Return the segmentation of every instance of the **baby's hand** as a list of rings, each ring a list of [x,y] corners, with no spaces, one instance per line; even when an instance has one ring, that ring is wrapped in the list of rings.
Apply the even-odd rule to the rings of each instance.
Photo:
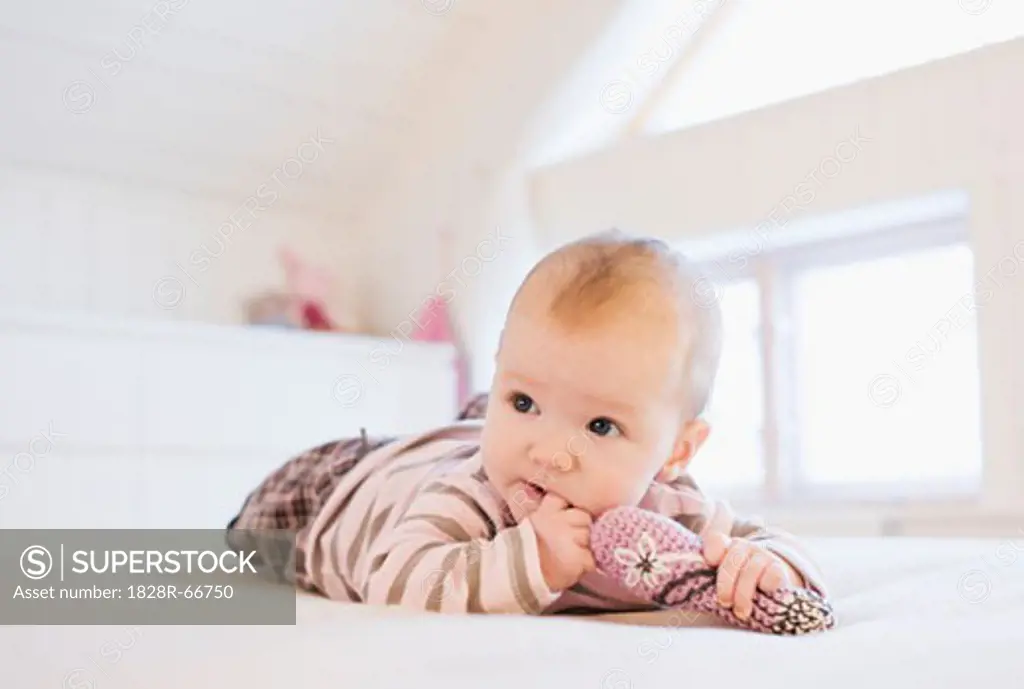
[[[710,565],[718,567],[717,584],[717,595],[719,604],[727,608],[732,608],[734,614],[743,621],[751,616],[755,592],[759,589],[769,595],[784,587],[802,586],[799,575],[787,562],[758,543],[739,538],[733,539],[719,532],[712,532],[705,535],[703,555]]]
[[[561,591],[574,585],[585,573],[597,569],[589,545],[592,518],[586,511],[576,508],[571,508],[565,500],[551,493],[547,493],[536,510],[528,517],[537,535],[542,573],[549,588],[553,591]]]

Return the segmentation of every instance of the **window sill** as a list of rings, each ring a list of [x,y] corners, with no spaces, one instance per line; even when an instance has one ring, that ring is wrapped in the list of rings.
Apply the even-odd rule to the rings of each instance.
[[[984,500],[980,483],[959,482],[883,485],[856,485],[803,487],[773,499],[754,486],[728,489],[715,486],[701,487],[709,497],[728,501],[737,514],[761,516],[767,523],[804,536],[900,536],[957,537],[1024,537],[1024,509],[1011,506],[1005,509],[995,507]]]
[[[999,510],[984,506],[976,497],[967,500],[951,498],[944,499],[937,496],[931,499],[888,501],[851,500],[768,502],[733,502],[736,513],[761,516],[767,523],[800,535],[815,536],[910,536],[933,537],[1024,537],[1024,512],[1017,510]]]
[[[787,488],[781,495],[770,496],[764,487],[755,485],[729,486],[709,484],[701,487],[708,494],[728,500],[733,503],[775,508],[817,508],[840,505],[850,507],[889,507],[903,505],[929,505],[973,507],[980,505],[982,497],[981,476],[972,479],[894,483],[854,483],[835,485],[798,485]]]

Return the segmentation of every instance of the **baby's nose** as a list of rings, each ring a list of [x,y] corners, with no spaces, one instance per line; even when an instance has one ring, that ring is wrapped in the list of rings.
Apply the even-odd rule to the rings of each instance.
[[[577,458],[569,450],[568,446],[564,443],[552,443],[542,444],[538,443],[531,447],[531,458],[534,463],[557,472],[569,472],[577,467]]]

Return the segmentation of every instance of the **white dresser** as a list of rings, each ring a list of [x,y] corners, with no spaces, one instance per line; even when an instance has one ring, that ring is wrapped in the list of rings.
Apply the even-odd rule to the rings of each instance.
[[[291,456],[316,444],[366,431],[369,436],[411,433],[450,421],[457,412],[453,349],[449,346],[364,337],[258,328],[179,324],[148,324],[80,317],[0,314],[0,528],[215,528],[224,526],[259,480]]]

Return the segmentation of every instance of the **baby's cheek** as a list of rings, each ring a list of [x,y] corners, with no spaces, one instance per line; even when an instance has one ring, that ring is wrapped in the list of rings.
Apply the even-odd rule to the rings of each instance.
[[[487,420],[481,434],[481,451],[484,464],[489,468],[497,467],[507,463],[507,456],[510,452],[509,434],[504,429],[503,424],[497,421]]]
[[[612,508],[626,506],[637,506],[648,490],[649,482],[642,476],[638,476],[630,472],[623,472],[611,472],[606,476],[602,477],[600,488],[594,491],[595,501],[599,503],[601,507],[594,513],[602,513]]]

